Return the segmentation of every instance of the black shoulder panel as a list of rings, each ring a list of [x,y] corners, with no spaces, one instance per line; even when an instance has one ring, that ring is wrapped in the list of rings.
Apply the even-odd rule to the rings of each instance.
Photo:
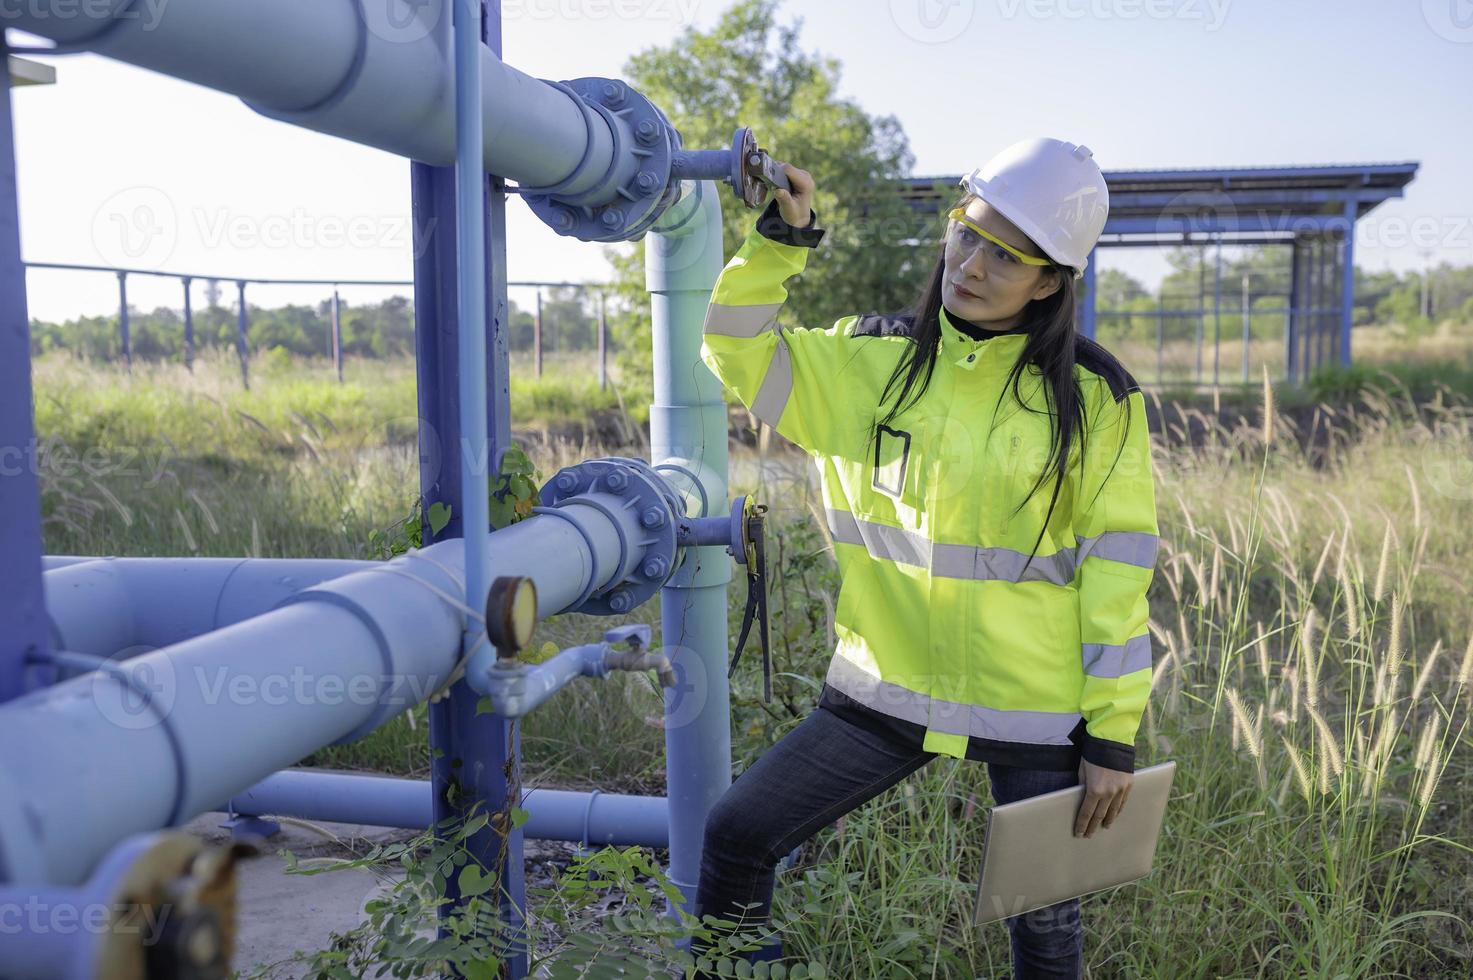
[[[852,330],[852,336],[880,336],[885,337],[894,336],[911,337],[913,333],[913,317],[908,314],[888,314],[870,313],[861,315]]]
[[[1105,379],[1116,401],[1122,401],[1130,391],[1139,390],[1140,386],[1136,380],[1113,354],[1095,341],[1082,335],[1077,338],[1075,355],[1077,363],[1097,375]]]

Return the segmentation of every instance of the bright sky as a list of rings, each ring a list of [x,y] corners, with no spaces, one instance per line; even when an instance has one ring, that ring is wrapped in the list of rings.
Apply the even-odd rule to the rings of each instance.
[[[1420,161],[1421,167],[1405,198],[1386,203],[1361,222],[1355,260],[1365,270],[1421,268],[1426,260],[1473,263],[1473,129],[1473,4],[1465,0],[785,0],[781,20],[802,19],[801,45],[841,59],[844,93],[872,113],[897,115],[910,139],[919,175],[963,173],[1016,140],[1043,134],[1086,144],[1104,169]],[[409,278],[409,163],[396,157],[264,119],[230,97],[89,55],[56,59],[58,85],[15,91],[23,252],[32,261],[141,265],[231,277]],[[509,63],[537,77],[618,76],[627,56],[652,45],[667,45],[685,26],[710,27],[727,0],[505,0],[504,49]],[[602,281],[609,274],[602,247],[556,236],[515,199],[509,205],[510,278]],[[28,279],[31,315],[50,320],[116,309],[116,282],[107,275],[32,271]],[[114,216],[148,208],[175,230],[144,256],[123,255]],[[1155,249],[1106,250],[1101,268],[1123,268],[1154,286],[1166,266]],[[128,285],[133,306],[181,305],[177,284],[135,277]],[[317,302],[322,289],[253,286],[252,303]],[[349,301],[379,299],[387,290],[344,289]]]

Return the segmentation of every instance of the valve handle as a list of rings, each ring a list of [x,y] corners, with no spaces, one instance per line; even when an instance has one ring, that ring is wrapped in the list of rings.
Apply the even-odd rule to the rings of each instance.
[[[775,160],[764,150],[760,148],[750,127],[740,127],[735,132],[731,149],[732,171],[729,181],[737,194],[748,208],[757,208],[766,204],[770,188],[790,190],[788,179],[781,163]]]

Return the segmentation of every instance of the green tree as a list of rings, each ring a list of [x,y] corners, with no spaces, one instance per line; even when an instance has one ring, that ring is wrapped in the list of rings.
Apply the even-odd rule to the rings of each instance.
[[[751,126],[764,150],[813,174],[818,185],[815,209],[828,233],[783,312],[785,320],[800,327],[826,327],[847,314],[898,309],[911,301],[935,255],[930,245],[939,239],[940,221],[930,223],[929,240],[916,247],[917,222],[897,192],[896,179],[907,176],[914,161],[898,119],[869,115],[858,105],[837,95],[841,70],[837,60],[799,49],[800,21],[785,27],[776,21],[777,0],[742,0],[726,10],[710,32],[688,28],[671,46],[643,51],[625,64],[624,77],[662,109],[681,134],[686,150],[727,147],[738,124]],[[625,377],[650,373],[650,321],[643,275],[642,242],[610,252],[617,292],[611,297],[610,324],[620,343]],[[724,255],[731,256],[757,216],[722,189]]]

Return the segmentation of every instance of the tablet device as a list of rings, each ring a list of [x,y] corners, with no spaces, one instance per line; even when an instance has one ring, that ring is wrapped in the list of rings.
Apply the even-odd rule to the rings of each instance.
[[[1016,915],[1142,878],[1151,870],[1176,765],[1173,760],[1136,770],[1129,798],[1109,829],[1099,826],[1091,838],[1073,836],[1076,816],[1086,794],[1083,784],[992,807],[989,815],[974,920],[976,925]]]

